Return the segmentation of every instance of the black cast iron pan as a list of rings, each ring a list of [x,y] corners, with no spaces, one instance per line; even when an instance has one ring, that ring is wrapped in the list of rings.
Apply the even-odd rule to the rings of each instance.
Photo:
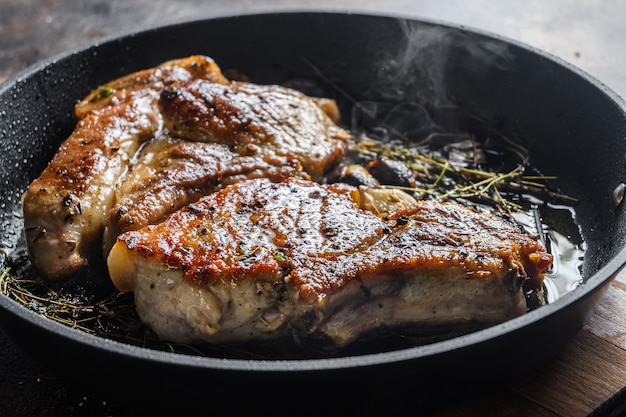
[[[61,141],[73,130],[72,106],[95,87],[116,77],[172,59],[201,53],[213,57],[222,68],[238,68],[258,83],[277,83],[296,78],[320,78],[313,65],[355,99],[409,98],[418,95],[431,102],[452,97],[488,120],[498,120],[502,130],[533,138],[532,162],[544,171],[558,175],[560,190],[579,199],[576,216],[587,247],[582,273],[585,282],[569,294],[522,317],[457,338],[413,348],[323,359],[272,360],[205,357],[157,351],[107,340],[52,322],[4,297],[0,298],[0,319],[3,330],[30,354],[73,380],[86,382],[121,397],[142,387],[156,403],[166,393],[187,393],[193,399],[275,399],[279,403],[299,398],[328,399],[406,399],[408,395],[415,404],[428,396],[419,393],[440,390],[454,382],[496,381],[540,365],[566,345],[583,324],[626,259],[624,209],[613,206],[613,191],[626,177],[626,103],[597,81],[575,68],[540,51],[500,37],[446,24],[393,17],[340,13],[306,12],[237,16],[185,22],[102,40],[63,54],[25,70],[0,86],[0,212],[3,262],[22,236],[20,197],[29,182],[39,174]],[[337,95],[346,119],[350,110],[343,96]],[[425,50],[419,46],[429,42],[439,46]]]

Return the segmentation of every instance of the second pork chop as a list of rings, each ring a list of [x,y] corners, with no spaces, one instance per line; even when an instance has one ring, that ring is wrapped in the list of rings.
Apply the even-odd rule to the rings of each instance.
[[[407,325],[435,326],[459,323],[497,323],[526,313],[523,284],[539,287],[552,259],[537,240],[514,225],[495,217],[454,204],[422,201],[382,218],[360,208],[357,189],[344,185],[323,185],[293,178],[276,184],[262,178],[237,183],[201,199],[172,215],[162,223],[122,234],[109,255],[108,264],[112,280],[120,291],[133,291],[139,316],[164,340],[179,342],[246,341],[288,336],[299,340],[311,334],[326,335],[336,346],[342,346],[373,330]]]

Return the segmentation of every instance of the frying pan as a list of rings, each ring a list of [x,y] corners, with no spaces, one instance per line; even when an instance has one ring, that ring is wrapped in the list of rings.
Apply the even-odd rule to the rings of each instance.
[[[349,96],[359,100],[405,100],[415,97],[437,103],[451,98],[488,120],[497,120],[502,132],[532,138],[531,162],[541,170],[558,176],[559,190],[580,200],[575,217],[587,247],[582,269],[584,283],[558,300],[513,320],[449,340],[390,351],[317,359],[277,360],[206,357],[157,351],[97,337],[52,321],[4,297],[0,297],[0,322],[4,331],[29,354],[71,379],[119,397],[134,397],[139,386],[156,405],[159,398],[187,394],[187,402],[212,400],[255,399],[278,406],[297,399],[323,399],[326,405],[333,399],[353,399],[364,405],[373,393],[378,400],[405,400],[409,396],[413,404],[424,403],[433,392],[449,392],[453,383],[468,388],[468,381],[495,382],[539,366],[562,349],[580,329],[626,260],[624,209],[613,203],[613,191],[626,177],[624,159],[626,152],[626,103],[602,84],[578,69],[543,52],[499,36],[444,23],[391,16],[311,11],[230,16],[184,22],[107,38],[67,52],[29,68],[0,85],[0,219],[3,249],[0,261],[5,262],[22,235],[20,196],[30,182],[39,175],[59,145],[73,129],[72,108],[76,101],[97,86],[119,76],[176,58],[194,54],[210,55],[223,68],[237,68],[257,83],[280,83],[292,79],[319,79],[322,73],[326,81],[341,88],[325,91],[338,100],[346,120],[350,118]]]

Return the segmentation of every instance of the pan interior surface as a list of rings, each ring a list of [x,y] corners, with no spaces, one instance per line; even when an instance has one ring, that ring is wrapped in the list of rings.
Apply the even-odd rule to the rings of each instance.
[[[107,39],[72,51],[32,67],[0,85],[0,167],[0,264],[3,270],[24,250],[20,199],[28,184],[39,175],[58,147],[74,128],[72,106],[93,88],[119,76],[172,59],[194,54],[205,54],[225,68],[237,68],[257,83],[279,83],[295,79],[323,79],[324,93],[338,100],[347,121],[356,102],[417,101],[443,105],[453,101],[497,124],[501,132],[531,140],[531,162],[543,172],[557,175],[559,190],[578,199],[575,219],[587,248],[581,267],[582,285],[559,300],[506,323],[434,343],[377,353],[377,346],[364,353],[349,351],[337,358],[283,361],[194,356],[161,352],[106,340],[52,322],[4,297],[0,298],[2,325],[28,351],[49,361],[81,352],[96,352],[102,357],[93,362],[103,373],[113,360],[118,366],[139,367],[158,362],[152,373],[165,369],[196,373],[261,371],[266,374],[349,369],[358,374],[358,370],[386,366],[385,372],[410,372],[403,368],[408,362],[434,370],[444,363],[476,363],[479,367],[498,358],[541,349],[537,357],[549,358],[578,331],[608,284],[626,261],[624,209],[614,203],[614,190],[626,177],[626,107],[622,100],[586,74],[544,53],[495,36],[435,22],[408,20],[396,17],[321,12],[236,16],[180,23]],[[51,348],[42,353],[37,348],[39,336],[49,339]],[[510,366],[524,368],[523,360]]]

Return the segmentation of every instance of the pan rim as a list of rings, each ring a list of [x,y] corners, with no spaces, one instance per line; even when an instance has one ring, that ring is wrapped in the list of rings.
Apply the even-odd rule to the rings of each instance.
[[[425,345],[384,352],[359,355],[309,359],[233,359],[183,354],[152,349],[124,343],[87,333],[49,319],[19,304],[5,296],[0,297],[0,307],[30,324],[78,344],[109,354],[114,354],[141,361],[149,361],[204,370],[276,372],[285,373],[326,370],[337,370],[419,360],[444,354],[454,350],[466,348],[506,336],[507,334],[523,330],[527,326],[536,325],[563,311],[567,307],[601,289],[619,273],[626,263],[626,255],[623,251],[610,261],[578,288],[552,303],[513,319],[458,337]]]
[[[124,356],[143,361],[148,360],[162,363],[195,368],[231,371],[294,372],[341,369],[386,364],[421,359],[472,346],[516,332],[554,316],[573,304],[606,286],[626,266],[626,247],[624,247],[579,287],[556,301],[524,315],[463,336],[426,345],[392,351],[360,355],[317,359],[273,359],[269,360],[231,359],[198,356],[161,351],[128,344],[90,334],[50,320],[4,296],[0,298],[0,307],[20,319],[74,342],[97,350]],[[626,103],[620,96],[596,78],[565,60],[529,45],[494,33],[457,24],[411,16],[375,13],[370,11],[312,10],[293,10],[229,14],[182,20],[139,28],[104,37],[75,47],[38,62],[12,75],[0,84],[0,96],[44,69],[75,54],[84,53],[99,46],[152,31],[173,30],[177,27],[205,22],[209,23],[218,20],[249,17],[303,14],[361,16],[386,19],[400,19],[437,25],[469,32],[507,43],[543,57],[566,68],[601,90],[626,114]]]

